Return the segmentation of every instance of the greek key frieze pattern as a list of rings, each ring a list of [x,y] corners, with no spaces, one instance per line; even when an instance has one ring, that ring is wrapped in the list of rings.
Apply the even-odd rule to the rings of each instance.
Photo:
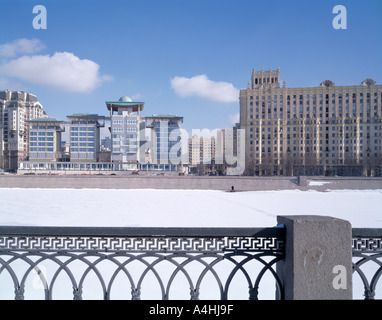
[[[231,250],[256,251],[278,251],[282,252],[284,249],[284,239],[276,238],[263,238],[245,237],[243,238],[228,238],[227,243],[225,249],[231,251]]]
[[[366,252],[364,251],[371,252],[382,251],[382,238],[353,238],[353,251],[361,251]]]
[[[267,238],[243,237],[227,237],[211,238],[189,237],[185,238],[173,237],[73,237],[69,236],[57,237],[42,236],[44,237],[33,236],[31,237],[23,236],[0,236],[0,250],[39,251],[105,251],[109,252],[120,251],[131,251],[135,252],[146,251],[171,252],[201,252],[205,251],[209,252],[214,251],[218,252],[229,251],[272,251],[281,252],[284,248],[284,243],[283,239],[275,238],[271,237]]]

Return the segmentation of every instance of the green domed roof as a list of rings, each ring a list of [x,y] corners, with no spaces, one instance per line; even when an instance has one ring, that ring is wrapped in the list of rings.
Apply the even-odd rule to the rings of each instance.
[[[124,96],[120,98],[119,101],[120,102],[132,102],[132,99],[131,98],[127,96]]]

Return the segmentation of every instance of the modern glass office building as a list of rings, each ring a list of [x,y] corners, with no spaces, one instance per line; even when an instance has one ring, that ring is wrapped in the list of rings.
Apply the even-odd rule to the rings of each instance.
[[[158,115],[160,114],[147,117],[145,117],[146,124],[146,128],[151,129],[151,144],[150,161],[147,165],[149,169],[156,169],[168,171],[176,171],[180,168],[181,162],[181,140],[180,125],[183,121],[183,117],[175,115]]]
[[[34,119],[26,121],[29,125],[29,161],[61,161],[62,157],[61,146],[61,133],[65,131],[64,122],[54,118],[42,118],[38,119]]]
[[[111,161],[120,165],[120,169],[125,170],[135,170],[139,168],[139,155],[140,133],[143,128],[144,130],[144,123],[141,118],[140,114],[144,106],[144,102],[133,102],[131,98],[124,96],[119,99],[119,101],[107,101],[106,103],[107,107],[110,112],[110,118],[111,124],[110,128],[111,138]]]
[[[80,113],[67,116],[70,121],[70,161],[73,162],[78,161],[91,162],[95,162],[99,161],[100,135],[100,128],[105,126],[105,116],[101,116],[97,114]]]
[[[184,118],[173,115],[154,115],[150,117],[140,117],[144,106],[144,102],[133,102],[130,98],[125,96],[116,101],[107,101],[106,105],[110,113],[110,118],[96,114],[82,113],[68,115],[69,122],[65,122],[50,118],[30,121],[30,125],[33,129],[30,141],[30,161],[24,161],[20,164],[19,169],[29,171],[85,171],[92,173],[103,171],[149,170],[172,171],[178,171],[181,167],[181,146],[180,124]],[[100,156],[100,128],[105,126],[106,121],[110,121],[110,127],[111,147],[109,160],[103,160]],[[61,146],[61,134],[66,127],[68,130],[69,142],[68,146],[69,156],[59,155]]]

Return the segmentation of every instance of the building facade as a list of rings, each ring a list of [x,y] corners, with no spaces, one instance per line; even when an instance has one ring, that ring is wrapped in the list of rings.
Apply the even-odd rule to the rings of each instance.
[[[105,126],[105,121],[106,117],[96,114],[81,113],[77,114],[69,115],[67,117],[70,121],[70,162],[99,162],[100,138],[100,128]]]
[[[215,165],[215,137],[200,137],[197,135],[193,135],[192,138],[189,138],[188,143],[189,165],[188,163],[189,173],[200,175],[211,174],[216,174]]]
[[[65,173],[66,171],[75,172],[99,173],[103,171],[149,170],[172,171],[178,171],[181,167],[181,149],[180,123],[184,118],[172,115],[154,115],[150,117],[140,117],[144,106],[144,102],[134,102],[128,97],[123,97],[116,101],[107,101],[106,105],[110,113],[110,118],[96,114],[80,113],[67,116],[69,122],[59,121],[53,118],[35,119],[28,122],[31,129],[29,159],[20,162],[18,168],[21,173],[31,174],[55,171]],[[100,128],[104,127],[106,121],[110,121],[110,136],[103,139],[104,145],[100,146]],[[65,127],[69,127],[69,142],[64,144],[61,140],[61,133],[64,132]]]
[[[180,125],[183,121],[183,117],[175,115],[161,115],[159,114],[145,117],[146,127],[150,133],[149,139],[150,143],[148,153],[149,151],[148,163],[143,167],[152,170],[177,171],[181,169],[182,165],[182,153],[181,138]]]
[[[119,99],[119,101],[107,101],[106,103],[107,107],[110,112],[110,118],[111,124],[110,128],[111,138],[111,161],[120,164],[120,170],[134,170],[138,169],[140,137],[141,130],[143,130],[145,124],[140,115],[144,107],[144,102],[133,102],[131,98],[124,96]]]
[[[65,130],[64,121],[61,121],[54,118],[40,118],[36,119],[28,120],[27,122],[29,126],[29,161],[62,161],[63,156],[62,153],[62,142],[61,135]]]
[[[29,145],[29,127],[26,123],[26,121],[37,118],[46,117],[46,113],[35,95],[25,92],[5,90],[6,91],[0,91],[0,168],[14,170],[16,170],[20,161],[24,160],[28,157]]]
[[[240,128],[245,130],[246,137],[245,164],[245,175],[355,175],[380,176],[382,164],[382,114],[381,109],[382,85],[378,85],[371,79],[364,80],[360,85],[346,86],[336,86],[331,80],[326,80],[316,87],[287,88],[285,82],[280,87],[280,69],[275,70],[259,71],[253,70],[247,89],[240,90]]]

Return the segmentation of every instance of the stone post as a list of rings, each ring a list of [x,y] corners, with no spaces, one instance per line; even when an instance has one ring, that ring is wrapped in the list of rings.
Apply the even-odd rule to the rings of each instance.
[[[347,221],[330,217],[322,216],[277,216],[278,224],[284,224],[286,231],[286,255],[285,259],[277,264],[277,272],[283,285],[286,300],[321,300],[344,299],[352,299],[352,251],[351,247],[352,235],[352,229],[351,224]]]
[[[298,178],[298,182],[300,187],[308,187],[308,181],[307,176],[299,176]]]

